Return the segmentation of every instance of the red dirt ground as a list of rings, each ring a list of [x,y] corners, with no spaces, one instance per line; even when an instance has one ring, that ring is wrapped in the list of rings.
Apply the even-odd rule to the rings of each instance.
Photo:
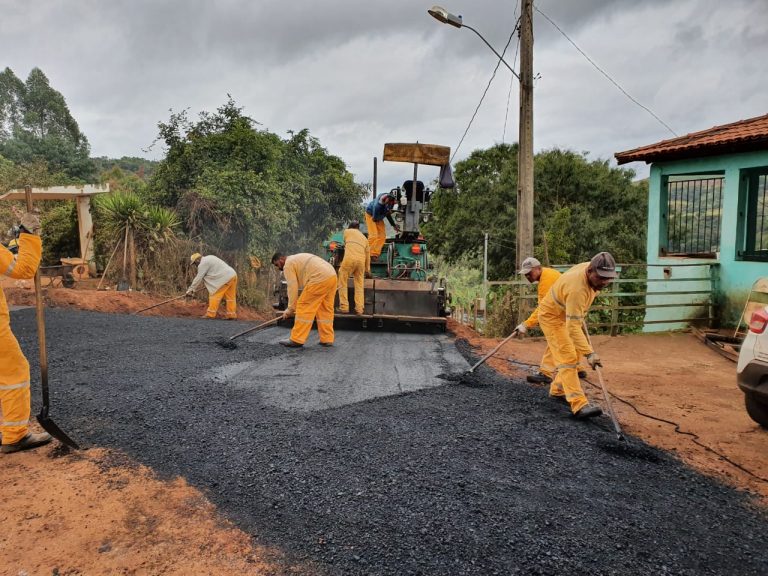
[[[47,446],[37,450],[1,458],[4,490],[0,491],[0,522],[6,528],[0,532],[0,576],[120,574],[141,576],[203,574],[215,576],[285,573],[315,574],[312,565],[285,567],[281,551],[255,547],[249,536],[222,519],[204,495],[181,479],[166,482],[122,455],[102,449],[92,449],[62,457],[59,448]],[[701,442],[761,477],[768,478],[768,430],[761,429],[747,417],[735,379],[735,366],[688,334],[673,334],[594,337],[594,344],[604,360],[608,390],[632,402],[641,411],[679,423],[682,429],[697,434]],[[733,486],[750,491],[757,498],[768,499],[768,482],[758,480],[691,441],[691,437],[674,433],[674,426],[641,417],[625,404],[613,402],[624,430],[670,451],[695,468]],[[55,288],[45,291],[50,306],[127,313],[164,300],[150,295]],[[508,342],[488,363],[501,373],[523,377],[530,368],[509,361],[537,364],[545,346],[542,338]],[[171,316],[202,316],[205,303],[183,301],[157,308],[147,314]],[[458,337],[467,339],[480,355],[488,352],[499,341],[483,338],[469,328],[451,322],[450,328]],[[6,283],[6,294],[11,304],[34,305],[33,290]],[[241,319],[261,320],[263,316],[251,310],[241,310]],[[586,385],[587,394],[601,402],[597,388]]]

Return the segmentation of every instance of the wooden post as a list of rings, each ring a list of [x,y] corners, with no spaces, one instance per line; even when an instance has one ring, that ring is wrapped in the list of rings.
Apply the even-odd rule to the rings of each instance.
[[[619,296],[617,295],[620,290],[620,284],[613,282],[612,285],[611,310],[611,337],[616,336],[618,332],[619,308],[618,310],[619,302]]]
[[[533,36],[532,23],[533,0],[523,0],[520,27],[520,100],[519,129],[517,220],[517,243],[516,266],[519,271],[523,259],[533,256],[533,197],[534,189],[533,122]]]
[[[86,262],[90,262],[93,258],[93,243],[91,240],[93,232],[93,225],[90,210],[90,196],[78,196],[76,199],[76,206],[78,222],[80,249],[81,256]]]

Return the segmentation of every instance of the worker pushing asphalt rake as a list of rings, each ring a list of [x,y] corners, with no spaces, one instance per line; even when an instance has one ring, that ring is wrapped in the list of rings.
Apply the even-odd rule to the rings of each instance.
[[[238,333],[230,337],[219,340],[217,344],[223,348],[233,350],[237,348],[237,345],[234,340],[245,335],[261,329],[270,327],[276,325],[281,318],[281,315],[271,320],[262,323],[256,326]]]

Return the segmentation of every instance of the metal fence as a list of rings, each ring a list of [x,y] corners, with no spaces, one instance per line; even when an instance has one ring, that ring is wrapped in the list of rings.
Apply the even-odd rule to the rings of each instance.
[[[621,276],[596,297],[586,319],[590,327],[615,336],[624,332],[630,332],[678,329],[691,325],[709,328],[717,317],[716,302],[714,297],[718,267],[716,263],[675,263],[669,264],[622,264],[617,266]],[[530,310],[537,306],[537,287],[524,280],[488,282],[489,288],[496,293],[494,298],[487,301],[488,316],[493,316],[494,307],[503,300],[499,294],[504,291],[509,292],[513,300],[506,304],[515,307],[518,312],[518,322],[524,320]],[[469,307],[455,309],[453,317],[458,321],[481,330],[486,320],[485,311],[479,302]],[[567,270],[570,266],[552,266],[562,271]]]

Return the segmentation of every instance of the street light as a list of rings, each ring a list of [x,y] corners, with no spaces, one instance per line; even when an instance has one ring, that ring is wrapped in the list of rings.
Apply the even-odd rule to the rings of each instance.
[[[455,15],[449,12],[441,6],[436,5],[427,11],[431,16],[442,23],[448,24],[457,28],[466,28],[472,31],[486,44],[517,79],[520,80],[519,76],[511,66],[503,59],[502,55],[497,52],[477,30],[470,26],[463,23],[462,16],[460,15]]]
[[[533,98],[532,47],[533,42],[532,27],[533,0],[524,0],[521,15],[520,31],[521,43],[520,51],[521,63],[521,75],[517,74],[502,57],[477,30],[463,23],[462,17],[454,15],[440,6],[434,6],[427,12],[434,18],[443,23],[459,28],[467,28],[473,31],[492,51],[520,82],[520,103],[518,157],[517,231],[516,260],[516,269],[520,268],[523,259],[533,254]]]

